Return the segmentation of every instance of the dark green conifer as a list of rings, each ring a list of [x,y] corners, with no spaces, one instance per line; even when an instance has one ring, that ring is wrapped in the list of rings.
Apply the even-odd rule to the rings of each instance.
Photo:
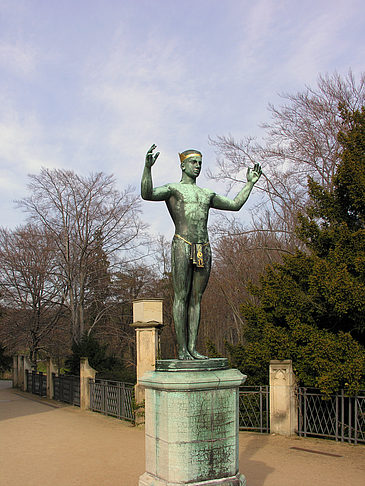
[[[353,113],[343,112],[344,126],[351,128],[338,134],[342,149],[332,187],[327,189],[309,179],[310,204],[305,215],[300,215],[297,234],[306,245],[307,252],[299,251],[292,255],[285,256],[282,264],[273,266],[263,275],[259,286],[251,288],[251,292],[259,298],[259,304],[244,303],[242,310],[246,322],[245,343],[229,347],[233,364],[242,369],[250,377],[248,382],[260,384],[267,380],[267,370],[270,359],[292,359],[299,381],[306,386],[315,386],[328,393],[343,387],[352,394],[365,385],[365,351],[364,347],[365,329],[365,109]]]

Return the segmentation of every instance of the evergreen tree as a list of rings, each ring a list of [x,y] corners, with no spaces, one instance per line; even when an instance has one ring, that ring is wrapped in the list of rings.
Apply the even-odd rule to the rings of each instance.
[[[7,355],[6,352],[6,348],[2,345],[0,343],[0,373],[11,370],[12,364],[12,357]]]
[[[107,345],[102,345],[97,341],[93,335],[89,335],[85,333],[79,342],[74,341],[72,345],[72,355],[66,360],[65,365],[69,370],[70,374],[78,375],[80,370],[80,357],[88,357],[90,366],[97,370],[99,372],[107,369],[111,369],[116,363],[116,358],[107,355]]]
[[[97,371],[97,378],[135,383],[136,382],[136,378],[134,370],[128,369],[125,368],[123,361],[108,352],[108,345],[101,344],[92,334],[84,333],[80,342],[73,342],[72,349],[72,354],[66,360],[65,365],[68,369],[69,374],[78,375],[80,370],[80,358],[85,357],[89,359],[89,365]]]
[[[270,359],[292,359],[299,381],[306,386],[315,386],[328,393],[342,387],[352,394],[365,384],[365,352],[364,347],[365,311],[365,109],[352,113],[343,111],[344,123],[349,129],[338,136],[342,149],[332,188],[324,188],[312,180],[309,181],[310,204],[305,215],[300,216],[297,231],[299,237],[307,246],[308,252],[298,251],[293,255],[285,256],[282,264],[273,265],[262,278],[259,286],[251,286],[251,291],[258,303],[244,303],[242,310],[245,320],[245,342],[237,346],[229,346],[232,362],[249,375],[248,383],[264,383],[267,379],[267,370]]]
[[[335,177],[332,191],[324,189],[317,183],[310,181],[309,186],[312,203],[305,216],[300,217],[298,234],[311,251],[311,259],[313,266],[310,278],[310,293],[325,304],[328,315],[327,319],[323,316],[315,322],[321,327],[350,332],[356,339],[365,344],[365,189],[365,109],[353,113],[343,112],[344,122],[352,128],[346,132],[341,132],[338,137],[343,149]]]

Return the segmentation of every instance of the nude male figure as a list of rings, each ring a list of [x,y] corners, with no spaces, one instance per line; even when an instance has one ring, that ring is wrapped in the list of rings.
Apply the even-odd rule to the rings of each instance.
[[[141,194],[143,199],[154,201],[165,201],[169,212],[175,225],[175,233],[172,245],[172,275],[174,292],[173,315],[178,347],[178,357],[183,360],[202,359],[207,357],[197,352],[196,347],[200,318],[201,299],[209,278],[211,267],[211,251],[209,243],[207,227],[209,208],[237,211],[241,208],[248,198],[254,185],[260,177],[262,172],[259,164],[255,164],[254,169],[247,169],[247,182],[245,186],[233,200],[219,195],[208,189],[199,188],[196,184],[196,179],[201,172],[202,160],[202,154],[196,150],[187,150],[179,154],[180,158],[182,174],[180,182],[168,184],[154,188],[152,180],[151,169],[159,156],[159,152],[153,154],[157,145],[152,145],[146,154],[145,165],[141,185]]]

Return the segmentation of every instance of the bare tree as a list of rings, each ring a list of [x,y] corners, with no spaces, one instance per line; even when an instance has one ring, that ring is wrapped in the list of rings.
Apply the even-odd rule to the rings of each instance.
[[[263,124],[264,136],[261,141],[249,136],[237,141],[232,136],[221,136],[212,141],[218,152],[217,170],[209,176],[220,181],[226,181],[228,191],[237,183],[242,184],[247,167],[260,162],[263,168],[263,175],[257,187],[261,193],[252,209],[250,221],[244,224],[228,214],[221,214],[211,226],[215,265],[205,298],[202,327],[202,338],[214,335],[214,342],[220,352],[224,351],[224,341],[244,340],[244,324],[241,317],[240,304],[253,297],[246,290],[248,281],[257,282],[259,276],[268,264],[281,261],[282,254],[291,253],[304,246],[295,233],[298,213],[305,209],[308,199],[307,183],[310,176],[324,187],[331,188],[339,156],[340,147],[337,139],[338,131],[346,129],[341,113],[342,107],[351,111],[365,104],[365,73],[357,83],[351,71],[344,79],[338,74],[319,76],[316,88],[307,87],[302,91],[295,94],[282,94],[283,103],[279,108],[269,104],[270,121]],[[216,329],[213,333],[207,328]]]
[[[111,274],[108,302],[105,313],[95,331],[95,335],[103,342],[108,344],[108,351],[121,358],[128,367],[135,366],[136,349],[135,346],[135,331],[131,326],[133,319],[133,308],[132,303],[134,299],[156,297],[156,276],[150,267],[143,264],[124,265],[123,270]]]
[[[130,188],[120,191],[115,189],[115,179],[102,173],[90,174],[87,178],[76,174],[72,171],[43,169],[39,175],[31,175],[29,187],[32,195],[19,201],[19,205],[29,213],[30,220],[44,227],[54,237],[59,257],[59,277],[64,281],[64,300],[70,311],[72,339],[77,342],[101,317],[97,312],[91,321],[86,315],[86,307],[90,281],[94,278],[92,272],[101,270],[97,264],[101,250],[111,266],[118,261],[128,258],[138,259],[137,250],[141,242],[139,238],[144,227],[139,218],[139,200]],[[101,313],[106,310],[101,307]]]
[[[161,346],[160,350],[162,358],[166,358],[177,357],[177,349],[176,334],[174,328],[173,315],[172,311],[173,305],[173,299],[174,295],[172,282],[171,259],[171,243],[167,241],[163,235],[159,235],[154,242],[154,266],[153,266],[156,276],[156,281],[155,292],[157,296],[163,299],[163,320],[164,326],[161,335]]]
[[[12,343],[12,348],[19,346],[29,347],[31,361],[34,367],[37,368],[37,357],[39,352],[44,346],[48,337],[54,330],[63,314],[63,293],[55,271],[57,264],[55,250],[54,239],[44,230],[31,225],[16,228],[14,232],[0,228],[0,285],[3,308],[2,324],[1,328],[4,342]]]
[[[344,79],[338,74],[319,76],[316,88],[306,87],[304,91],[293,94],[282,94],[283,103],[280,107],[268,106],[272,120],[261,125],[265,133],[262,143],[249,136],[239,141],[230,136],[221,136],[212,141],[218,152],[218,171],[209,175],[214,179],[227,181],[228,190],[237,182],[241,183],[247,166],[258,162],[262,164],[264,172],[259,185],[263,197],[254,207],[256,229],[265,230],[272,228],[286,238],[287,242],[291,245],[297,213],[305,208],[307,201],[307,182],[309,176],[324,187],[331,188],[340,150],[337,134],[345,128],[341,113],[341,107],[352,111],[359,108],[365,104],[365,74],[361,75],[358,84],[351,70]]]
[[[217,350],[222,354],[226,353],[225,345],[226,341],[233,344],[239,341],[244,342],[245,336],[245,324],[241,312],[242,303],[249,301],[255,302],[256,297],[252,296],[247,288],[249,283],[257,284],[260,276],[264,271],[267,265],[281,260],[281,247],[274,249],[277,244],[274,238],[270,243],[269,235],[258,232],[252,232],[246,235],[235,234],[219,238],[214,245],[214,263],[209,283],[203,299],[203,306],[200,336],[200,344],[203,348],[208,342],[213,342]]]

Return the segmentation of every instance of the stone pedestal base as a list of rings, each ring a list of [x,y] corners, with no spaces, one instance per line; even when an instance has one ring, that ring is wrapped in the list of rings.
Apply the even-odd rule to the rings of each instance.
[[[247,485],[245,477],[239,473],[233,477],[225,478],[200,482],[187,483],[191,486],[245,486]],[[146,473],[140,477],[139,482],[139,486],[180,486],[185,483],[167,482],[155,477],[147,473]]]
[[[246,377],[237,370],[229,369],[212,370],[208,363],[209,370],[188,371],[180,370],[147,372],[139,382],[145,387],[145,411],[146,473],[140,477],[139,486],[242,486],[246,485],[245,477],[238,472],[238,388],[244,381]]]

